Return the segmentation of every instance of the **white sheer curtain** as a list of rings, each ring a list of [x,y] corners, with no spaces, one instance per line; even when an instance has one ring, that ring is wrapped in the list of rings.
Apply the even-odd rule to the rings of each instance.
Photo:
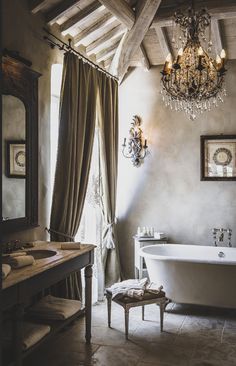
[[[98,127],[95,132],[93,151],[87,193],[80,225],[78,232],[76,236],[75,240],[84,243],[88,243],[95,244],[97,247],[95,251],[95,260],[93,280],[93,302],[101,301],[104,296],[104,272],[102,262],[102,229],[103,223],[102,223],[101,200],[101,178],[99,158],[99,140]],[[51,191],[53,187],[56,162],[58,135],[59,117],[60,92],[62,73],[62,65],[57,64],[52,66],[51,85],[51,129],[50,127],[51,134],[50,138],[51,144]]]

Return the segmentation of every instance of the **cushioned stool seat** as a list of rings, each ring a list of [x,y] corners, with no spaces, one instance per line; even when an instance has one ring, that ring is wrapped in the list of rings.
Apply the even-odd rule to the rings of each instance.
[[[144,320],[144,306],[150,304],[155,304],[159,305],[160,309],[160,331],[163,332],[163,323],[164,313],[165,307],[169,300],[165,296],[165,292],[161,291],[157,294],[150,293],[146,291],[142,299],[137,299],[126,296],[120,298],[116,298],[112,299],[112,292],[108,287],[105,291],[105,295],[107,299],[108,313],[108,326],[111,327],[111,302],[113,301],[123,307],[125,312],[125,333],[126,339],[128,339],[129,319],[129,310],[133,307],[142,306],[142,320]]]

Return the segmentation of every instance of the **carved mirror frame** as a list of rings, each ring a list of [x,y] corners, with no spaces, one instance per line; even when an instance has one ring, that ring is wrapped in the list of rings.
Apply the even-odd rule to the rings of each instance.
[[[2,60],[2,81],[3,86],[2,93],[4,95],[11,95],[21,100],[25,106],[26,116],[26,189],[25,200],[26,216],[21,218],[17,218],[6,220],[2,220],[2,227],[3,233],[9,233],[14,231],[18,231],[38,226],[38,79],[41,75],[41,74],[31,69],[31,63],[18,55],[8,51],[4,53]]]

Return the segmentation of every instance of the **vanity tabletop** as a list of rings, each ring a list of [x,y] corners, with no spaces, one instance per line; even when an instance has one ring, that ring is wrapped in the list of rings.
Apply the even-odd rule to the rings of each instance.
[[[72,259],[80,256],[88,252],[93,251],[96,246],[91,244],[80,244],[80,249],[72,250],[61,250],[61,244],[69,244],[68,242],[64,243],[60,242],[54,242],[38,241],[33,243],[35,247],[29,250],[51,250],[56,251],[55,255],[51,257],[41,259],[37,259],[33,265],[26,266],[22,268],[18,269],[12,269],[10,273],[6,279],[2,281],[2,290],[17,284],[23,281],[39,274],[47,270]]]

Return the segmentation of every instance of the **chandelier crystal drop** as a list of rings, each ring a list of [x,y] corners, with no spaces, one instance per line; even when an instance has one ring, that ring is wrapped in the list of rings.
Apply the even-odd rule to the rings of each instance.
[[[197,116],[205,111],[210,111],[213,107],[217,107],[226,95],[225,82],[225,72],[226,74],[225,64],[226,54],[224,50],[214,59],[210,56],[212,46],[211,35],[211,18],[208,12],[204,8],[196,13],[192,6],[185,15],[182,11],[176,12],[174,16],[175,26],[173,32],[172,42],[178,51],[177,56],[173,62],[170,53],[167,57],[161,74],[162,88],[161,92],[165,105],[176,111],[184,111],[190,120],[195,120]],[[206,31],[208,28],[208,43]]]

